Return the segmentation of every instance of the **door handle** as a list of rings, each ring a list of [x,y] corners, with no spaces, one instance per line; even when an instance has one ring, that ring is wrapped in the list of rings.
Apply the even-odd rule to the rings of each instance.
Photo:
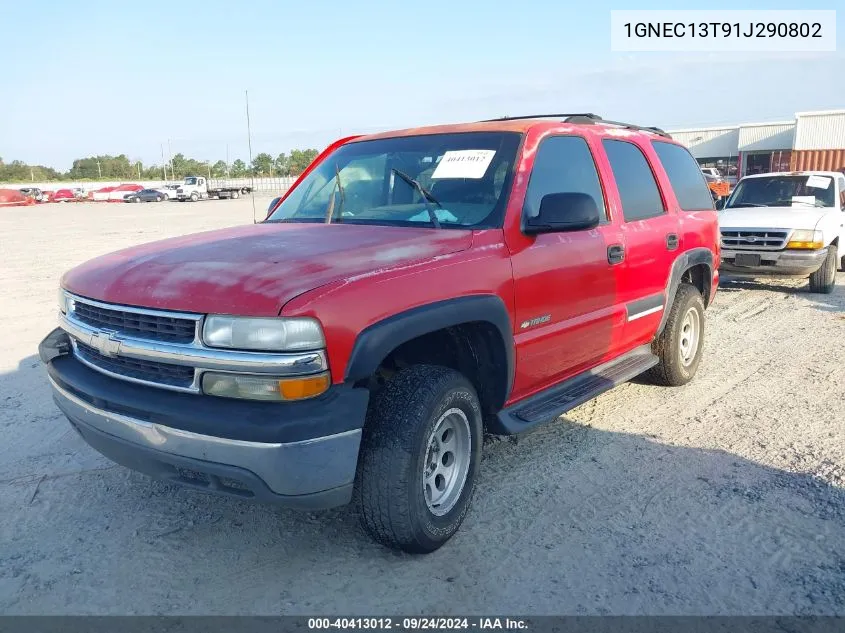
[[[616,264],[621,263],[624,259],[624,246],[617,244],[608,247],[607,252],[607,259],[610,264]]]
[[[666,245],[668,250],[676,250],[679,245],[679,239],[677,234],[672,233],[666,236]]]

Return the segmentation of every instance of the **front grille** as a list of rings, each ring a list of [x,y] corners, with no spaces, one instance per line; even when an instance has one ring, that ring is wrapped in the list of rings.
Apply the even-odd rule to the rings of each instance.
[[[191,387],[194,380],[194,368],[190,367],[135,359],[120,357],[108,357],[101,354],[96,350],[78,341],[76,341],[76,348],[78,356],[83,360],[103,370],[122,376],[159,384],[185,388]]]
[[[116,332],[120,334],[158,341],[178,343],[191,343],[195,338],[196,321],[191,319],[156,315],[123,310],[118,307],[112,308],[106,308],[79,300],[75,300],[73,311],[74,318],[84,323],[97,328]]]
[[[780,250],[785,247],[789,233],[786,229],[726,229],[721,231],[722,241],[722,246],[726,248],[733,249],[770,250]]]

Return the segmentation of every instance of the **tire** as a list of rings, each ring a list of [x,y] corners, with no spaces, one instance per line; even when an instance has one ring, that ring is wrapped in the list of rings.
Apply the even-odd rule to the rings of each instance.
[[[839,263],[838,248],[836,244],[831,244],[828,248],[828,252],[823,264],[819,269],[810,275],[809,282],[810,292],[814,293],[829,294],[832,292],[835,286],[837,263]]]
[[[666,386],[680,386],[686,384],[695,376],[701,357],[705,334],[704,303],[701,295],[697,288],[689,284],[683,283],[678,288],[663,331],[655,339],[652,344],[652,350],[659,360],[658,364],[649,370],[648,374],[653,382]]]
[[[240,194],[240,192],[238,191],[233,191],[230,196],[232,199],[236,199],[239,198]]]
[[[190,196],[191,201],[194,202],[198,201],[199,197],[197,193],[196,192],[192,192]]]
[[[134,203],[140,203],[141,201],[140,197],[134,197],[133,200]]]
[[[377,541],[389,547],[411,553],[427,553],[438,549],[456,533],[469,509],[480,461],[483,431],[481,410],[474,387],[459,373],[443,366],[416,365],[397,372],[372,399],[364,429],[355,486],[355,501],[364,529]],[[426,482],[434,497],[430,498],[426,491]],[[439,500],[437,489],[443,485]],[[451,466],[446,462],[451,455]]]
[[[161,202],[165,199],[164,196],[159,196],[156,198],[156,202]]]

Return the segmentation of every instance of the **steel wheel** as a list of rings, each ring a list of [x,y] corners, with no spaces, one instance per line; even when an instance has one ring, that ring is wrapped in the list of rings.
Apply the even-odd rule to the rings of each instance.
[[[688,366],[692,363],[696,356],[698,348],[700,335],[700,317],[698,311],[692,307],[687,310],[682,321],[679,342],[679,347],[681,359],[684,366]]]
[[[423,464],[422,485],[427,507],[435,516],[443,516],[452,509],[460,497],[465,484],[470,464],[471,450],[471,437],[469,423],[465,413],[460,408],[451,408],[441,415],[428,439],[425,460]]]

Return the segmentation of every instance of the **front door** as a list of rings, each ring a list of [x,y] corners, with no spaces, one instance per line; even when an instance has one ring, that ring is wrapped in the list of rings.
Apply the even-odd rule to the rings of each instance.
[[[608,254],[609,246],[621,244],[620,230],[607,220],[607,208],[595,163],[588,142],[580,136],[550,136],[540,142],[526,193],[523,212],[528,217],[537,215],[543,195],[564,192],[583,192],[593,196],[604,219],[600,226],[591,230],[541,234],[515,248],[511,245],[511,258],[515,283],[515,338],[517,361],[512,399],[519,399],[597,364],[611,350],[624,322],[624,315],[616,300],[620,264],[610,263]]]

